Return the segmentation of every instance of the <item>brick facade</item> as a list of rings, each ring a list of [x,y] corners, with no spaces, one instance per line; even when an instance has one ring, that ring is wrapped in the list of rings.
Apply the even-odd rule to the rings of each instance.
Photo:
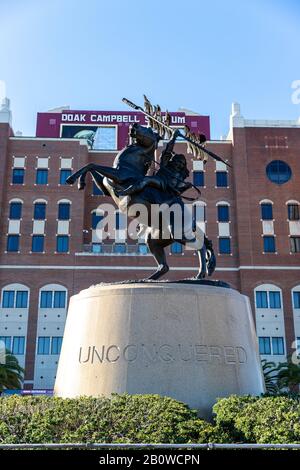
[[[1,238],[0,243],[0,286],[2,290],[11,284],[19,283],[29,289],[28,319],[24,355],[26,388],[51,388],[54,378],[57,356],[39,380],[35,379],[44,366],[35,372],[37,345],[37,327],[45,310],[39,308],[40,289],[47,285],[56,284],[66,290],[68,297],[93,284],[105,281],[146,278],[156,266],[151,255],[115,254],[111,256],[84,252],[84,246],[91,244],[91,213],[101,202],[112,202],[105,196],[92,196],[92,181],[88,176],[85,191],[78,191],[76,186],[59,185],[60,158],[72,158],[72,169],[76,170],[89,162],[110,165],[117,152],[89,150],[85,142],[77,140],[41,137],[14,137],[8,124],[0,122],[0,155],[2,171],[0,177]],[[266,336],[283,336],[285,346],[284,354],[262,356],[282,361],[292,350],[292,342],[300,336],[299,311],[292,307],[292,289],[300,285],[300,253],[290,253],[287,202],[292,200],[300,202],[300,169],[299,160],[300,138],[300,126],[248,125],[243,126],[232,126],[230,137],[227,141],[208,141],[207,148],[220,155],[232,165],[228,173],[228,187],[216,187],[216,164],[211,158],[205,166],[205,187],[201,188],[202,194],[201,200],[206,204],[206,233],[213,241],[217,257],[217,269],[213,277],[227,282],[250,298],[256,320],[261,312],[255,308],[254,289],[263,284],[275,286],[282,293],[282,304],[278,312],[278,318],[283,312],[283,323],[277,327],[276,321],[265,326],[262,319],[260,325]],[[33,217],[33,203],[38,199],[44,199],[47,204],[44,253],[31,253],[31,244]],[[56,253],[57,213],[59,200],[69,200],[71,204],[71,215],[69,227],[70,240],[69,253]],[[166,278],[173,279],[191,277],[196,273],[197,259],[193,251],[186,250],[181,254],[169,254],[168,259],[171,269]],[[19,253],[7,252],[9,204],[12,199],[21,199],[23,203],[20,225],[20,238]],[[262,226],[260,204],[265,199],[273,202],[273,223],[276,242],[276,253],[263,253]],[[230,220],[231,254],[218,254],[218,238],[217,205],[221,200],[229,204]],[[292,177],[286,184],[278,185],[273,183],[266,177],[266,165],[273,160],[284,160],[292,169]],[[49,171],[48,185],[35,185],[37,158],[49,157]],[[25,177],[23,185],[12,184],[12,176],[14,157],[25,157]],[[7,327],[5,321],[9,314],[9,308],[2,308],[0,336],[17,335],[16,325]],[[178,142],[175,149],[181,153],[186,153],[186,144]],[[186,154],[192,178],[193,172],[193,158]],[[51,327],[52,335],[55,328],[54,322]],[[49,334],[45,326],[45,338]],[[49,370],[53,376],[46,377]],[[63,336],[61,330],[57,336]]]

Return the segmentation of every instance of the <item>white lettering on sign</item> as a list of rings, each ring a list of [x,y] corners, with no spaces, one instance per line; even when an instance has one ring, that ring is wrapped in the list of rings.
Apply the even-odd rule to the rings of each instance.
[[[108,123],[128,123],[141,122],[137,115],[118,115],[114,114],[110,115],[96,114],[92,114],[89,116],[85,114],[75,113],[62,113],[62,122],[80,122],[103,123],[101,122]]]
[[[86,122],[86,114],[73,114],[65,113],[67,114],[62,114],[62,121],[75,122]]]
[[[176,116],[171,116],[171,123],[174,124],[184,124],[185,122],[185,117],[183,116],[184,117]]]

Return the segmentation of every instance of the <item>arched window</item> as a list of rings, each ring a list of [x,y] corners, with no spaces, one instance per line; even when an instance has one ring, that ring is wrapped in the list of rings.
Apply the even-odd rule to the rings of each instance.
[[[294,322],[295,340],[295,349],[297,349],[298,356],[300,353],[300,285],[296,285],[292,290],[292,295],[293,317]]]
[[[20,220],[22,216],[22,211],[23,201],[19,199],[14,199],[10,201],[9,206],[9,219],[12,220]]]
[[[282,294],[280,288],[274,285],[270,284],[265,284],[258,286],[255,290],[255,302],[256,308],[260,308],[281,309],[282,307]]]
[[[256,287],[254,292],[255,296],[256,324],[257,332],[259,343],[259,351],[262,356],[275,356],[274,361],[276,357],[285,355],[285,333],[283,313],[282,292],[278,286],[271,284],[263,284]]]
[[[17,308],[28,308],[29,300],[29,288],[23,284],[15,283],[6,286],[2,288],[1,299],[1,307],[4,308],[14,309]]]
[[[296,221],[300,220],[300,208],[299,210],[300,205],[298,201],[292,200],[291,200],[287,202],[287,210],[288,220],[291,221]]]
[[[46,209],[47,203],[46,201],[42,199],[39,199],[34,201],[34,208],[33,219],[36,220],[45,220],[46,218]]]
[[[67,306],[67,290],[64,286],[57,284],[48,284],[50,285],[43,286],[40,290],[40,294],[39,307],[42,309],[65,309]]]
[[[58,202],[58,220],[70,220],[71,206],[71,202],[68,200],[61,200],[59,201]]]
[[[300,314],[300,284],[292,289],[292,293],[293,309],[298,310]]]
[[[264,220],[273,220],[273,202],[265,199],[265,200],[260,201],[261,213],[261,219]]]
[[[228,202],[224,201],[219,201],[217,204],[217,218],[218,222],[229,222],[230,218],[230,213],[229,211],[230,205]]]

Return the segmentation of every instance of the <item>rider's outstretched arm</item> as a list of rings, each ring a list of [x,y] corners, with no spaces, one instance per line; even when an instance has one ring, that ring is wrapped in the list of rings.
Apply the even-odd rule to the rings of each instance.
[[[180,133],[178,129],[176,129],[173,134],[172,138],[171,139],[167,144],[160,157],[160,165],[162,166],[166,166],[168,163],[171,157],[172,157],[174,145],[175,145],[176,139]]]

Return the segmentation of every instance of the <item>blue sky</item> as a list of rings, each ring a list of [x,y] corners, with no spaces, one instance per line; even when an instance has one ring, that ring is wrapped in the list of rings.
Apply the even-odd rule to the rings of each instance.
[[[132,0],[41,0],[0,0],[0,78],[6,82],[7,94],[11,100],[14,130],[22,130],[25,135],[34,135],[37,112],[67,104],[73,109],[128,109],[120,102],[123,95],[141,104],[143,92],[147,94],[153,102],[174,111],[179,107],[185,107],[211,116],[212,137],[218,138],[228,130],[228,119],[232,101],[240,102],[243,115],[248,118],[295,119],[300,116],[300,106],[291,102],[291,83],[300,78],[300,4],[299,0],[190,0],[186,2],[174,0],[154,0],[147,2]]]

